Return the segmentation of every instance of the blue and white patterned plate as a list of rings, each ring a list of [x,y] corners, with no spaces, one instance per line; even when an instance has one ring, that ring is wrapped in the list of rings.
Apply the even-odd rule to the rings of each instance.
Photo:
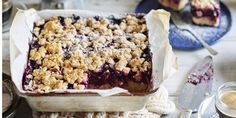
[[[180,12],[175,12],[169,9],[164,7],[158,3],[158,0],[142,0],[138,5],[135,10],[136,13],[147,13],[151,10],[154,9],[158,9],[163,8],[161,9],[166,9],[172,13],[177,14],[182,17],[183,22],[190,25],[192,28],[197,34],[200,37],[204,40],[209,44],[211,45],[215,43],[229,31],[232,23],[231,16],[229,9],[221,2],[220,1],[221,12],[221,16],[220,23],[218,27],[202,26],[196,25],[191,22],[191,16],[190,9],[189,5],[186,7]],[[173,48],[177,49],[186,50],[191,50],[198,49],[203,47],[199,41],[190,33],[189,32],[180,30],[176,28],[176,27],[171,20],[170,23],[170,30],[169,34],[170,44],[171,44]]]

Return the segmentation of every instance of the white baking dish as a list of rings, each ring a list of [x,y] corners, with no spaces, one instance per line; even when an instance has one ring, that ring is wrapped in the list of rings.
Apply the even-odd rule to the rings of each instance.
[[[112,14],[104,14],[91,12],[87,11],[69,10],[54,10],[36,11],[32,9],[30,10],[22,11],[18,11],[14,19],[10,32],[11,72],[13,81],[15,85],[19,95],[25,98],[33,109],[37,111],[49,111],[53,112],[60,111],[131,111],[138,110],[144,107],[150,95],[157,90],[160,84],[171,75],[177,70],[176,58],[172,51],[168,38],[169,22],[170,14],[163,10],[157,10],[153,11],[145,16],[146,21],[149,35],[149,41],[151,45],[151,50],[153,54],[153,60],[152,58],[153,66],[153,74],[152,76],[154,89],[148,93],[143,93],[134,95],[127,93],[127,90],[119,88],[108,90],[70,90],[62,91],[56,90],[52,92],[43,94],[37,93],[32,93],[23,90],[22,85],[22,78],[26,64],[27,60],[27,56],[29,48],[28,44],[32,38],[31,30],[32,30],[34,21],[41,17],[48,19],[52,16],[72,16],[72,14],[84,17],[102,16],[106,17]],[[112,15],[119,17],[119,15]]]
[[[19,95],[25,98],[33,110],[40,111],[45,111],[50,112],[61,111],[135,111],[140,109],[144,107],[150,95],[139,96],[119,95],[112,96],[106,97],[102,97],[98,95],[92,94],[54,94],[43,96],[45,95],[32,95],[34,96],[29,95],[25,95],[20,93]]]

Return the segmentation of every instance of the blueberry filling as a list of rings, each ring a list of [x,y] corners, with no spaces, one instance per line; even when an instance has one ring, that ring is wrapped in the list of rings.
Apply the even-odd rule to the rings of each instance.
[[[211,65],[210,67],[207,71],[207,72],[202,75],[198,75],[198,76],[193,74],[190,76],[187,82],[190,83],[194,84],[195,85],[202,83],[206,82],[204,83],[206,83],[211,80],[213,79],[213,68]]]
[[[104,64],[100,72],[96,72],[92,71],[88,72],[88,79],[89,77],[88,84],[89,82],[88,88],[91,89],[106,89],[114,87],[119,87],[129,89],[130,92],[137,92],[137,90],[134,90],[127,88],[130,81],[137,83],[142,83],[146,85],[150,85],[151,71],[152,70],[149,70],[145,72],[141,72],[140,76],[140,80],[139,78],[135,78],[135,75],[138,73],[129,72],[131,73],[126,73],[119,71],[115,70],[108,65],[110,64]],[[142,89],[144,89],[144,91],[146,91],[148,90],[148,86]]]
[[[213,20],[217,19],[220,15],[220,9],[216,7],[214,7],[214,9],[207,8],[205,9],[200,9],[193,6],[192,5],[191,11],[192,15],[199,18],[204,17],[210,17],[212,21]]]

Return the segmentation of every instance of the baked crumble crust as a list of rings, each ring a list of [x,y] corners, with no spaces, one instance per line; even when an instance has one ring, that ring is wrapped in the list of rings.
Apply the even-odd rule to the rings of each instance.
[[[219,25],[220,17],[220,7],[219,3],[215,0],[192,0],[191,5],[192,20],[195,24],[202,25],[217,26]]]
[[[192,6],[196,6],[195,7],[204,9],[205,8],[209,8],[214,9],[215,6],[218,5],[216,1],[217,0],[192,0],[191,3]]]
[[[45,92],[57,89],[85,89],[88,85],[89,72],[100,72],[102,68],[106,65],[118,72],[122,72],[127,75],[130,73],[136,73],[130,78],[134,78],[139,81],[142,77],[142,73],[148,72],[150,76],[152,66],[147,33],[147,28],[144,17],[137,17],[134,15],[127,15],[120,19],[113,19],[97,17],[91,18],[80,18],[76,19],[73,17],[65,17],[55,16],[47,20],[41,19],[43,20],[36,21],[33,29],[34,39],[31,45],[30,45],[29,60],[28,66],[32,66],[31,71],[27,71],[25,78],[27,82],[23,84],[25,89],[30,91]],[[106,88],[108,85],[102,85],[101,88]]]

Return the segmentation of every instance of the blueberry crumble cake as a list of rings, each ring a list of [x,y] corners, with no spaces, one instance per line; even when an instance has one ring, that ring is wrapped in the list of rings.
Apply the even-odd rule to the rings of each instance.
[[[115,87],[120,87],[126,89],[131,92],[148,92],[152,87],[152,55],[149,48],[148,34],[145,19],[143,14],[138,14],[134,15],[126,15],[121,18],[116,18],[111,16],[106,18],[97,16],[86,18],[73,15],[72,17],[54,16],[47,20],[43,19],[36,21],[33,28],[33,39],[29,45],[29,49],[28,60],[23,77],[23,89],[27,91],[38,92],[47,92],[53,90],[80,89],[107,89]]]
[[[202,25],[217,26],[219,25],[220,17],[220,7],[219,3],[214,0],[192,0],[191,5],[192,21],[196,24]]]
[[[190,0],[159,0],[159,3],[166,7],[173,9],[174,10],[178,10],[176,11],[183,9],[189,1]]]

